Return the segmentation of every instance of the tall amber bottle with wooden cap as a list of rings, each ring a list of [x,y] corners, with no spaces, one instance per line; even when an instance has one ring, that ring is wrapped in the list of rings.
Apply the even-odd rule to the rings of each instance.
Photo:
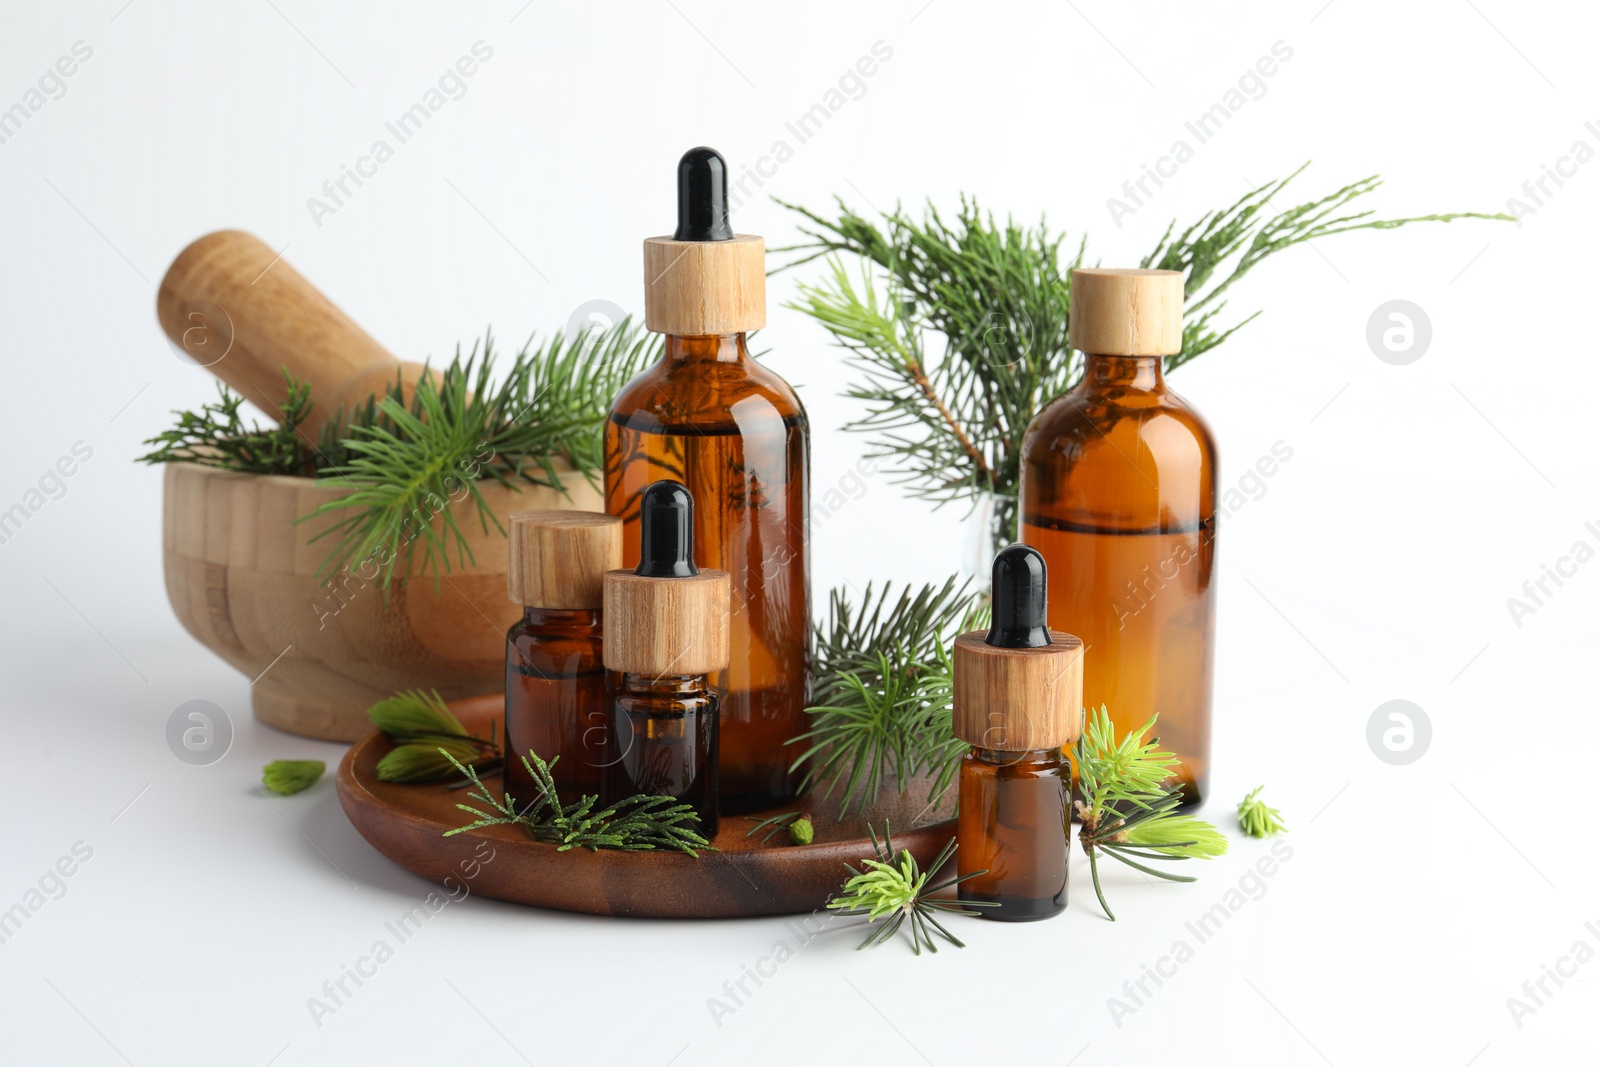
[[[614,400],[605,432],[605,507],[623,518],[627,558],[639,550],[641,496],[647,486],[666,477],[686,484],[696,503],[696,563],[730,572],[733,608],[730,663],[712,679],[722,699],[721,780],[726,811],[750,811],[785,802],[797,795],[799,775],[789,769],[799,750],[785,743],[807,731],[809,594],[808,535],[809,430],[805,412],[788,383],[750,357],[745,334],[766,324],[764,246],[761,236],[735,234],[729,224],[726,163],[710,148],[695,148],[678,165],[678,226],[674,234],[644,241],[645,321],[649,330],[666,335],[664,358],[629,383]]]
[[[1050,626],[1077,634],[1086,643],[1085,700],[1089,707],[1106,706],[1119,732],[1137,728],[1158,712],[1157,735],[1182,761],[1176,772],[1188,802],[1206,796],[1210,766],[1215,595],[1215,443],[1203,419],[1164,383],[1163,360],[1182,348],[1183,275],[1172,271],[1079,269],[1071,274],[1069,341],[1085,358],[1083,379],[1036,416],[1024,440],[1021,485],[1021,539],[1039,549],[1050,566]]]
[[[610,570],[604,578],[604,665],[621,673],[613,703],[606,787],[601,796],[608,802],[639,794],[668,796],[694,805],[704,837],[714,837],[719,820],[719,700],[707,676],[728,667],[731,581],[725,571],[698,568],[694,562],[694,501],[683,483],[665,480],[650,485],[641,496],[640,558],[636,570]]]
[[[1070,777],[1061,749],[1077,741],[1082,721],[1083,644],[1075,636],[1047,629],[1047,578],[1045,561],[1035,549],[1017,543],[999,552],[992,567],[992,628],[960,635],[954,643],[952,705],[954,735],[973,746],[960,765],[957,862],[961,900],[995,906],[977,909],[983,917],[1007,921],[1029,921],[1053,916],[1065,908],[1070,832]]]
[[[530,749],[546,762],[555,761],[551,771],[562,803],[572,803],[583,795],[599,795],[606,757],[610,715],[610,689],[602,655],[602,586],[605,573],[622,565],[621,521],[615,517],[593,512],[548,510],[513,513],[509,519],[508,595],[524,607],[524,616],[507,632],[505,743],[506,754],[505,787],[521,805],[536,800],[536,786],[523,761]]]

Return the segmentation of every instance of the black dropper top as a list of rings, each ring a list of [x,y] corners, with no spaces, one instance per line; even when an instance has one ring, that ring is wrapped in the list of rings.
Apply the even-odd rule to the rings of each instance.
[[[992,625],[984,640],[987,645],[1006,648],[1030,648],[1047,646],[1052,643],[1047,624],[1047,573],[1044,559],[1036,549],[1018,542],[998,552],[993,562],[991,591],[992,605]]]
[[[727,163],[718,152],[708,147],[696,147],[685,153],[679,161],[677,174],[678,220],[673,239],[681,241],[723,241],[733,239],[734,234],[730,226],[727,183]]]
[[[699,573],[693,561],[693,497],[683,484],[673,480],[660,480],[650,485],[644,492],[641,499],[640,561],[634,573],[639,576],[659,578],[688,577]]]

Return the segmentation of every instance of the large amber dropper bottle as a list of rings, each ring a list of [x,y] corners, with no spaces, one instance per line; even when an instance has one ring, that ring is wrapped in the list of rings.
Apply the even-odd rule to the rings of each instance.
[[[1163,357],[1181,351],[1183,276],[1172,271],[1077,269],[1071,273],[1069,343],[1086,357],[1080,384],[1038,413],[1024,439],[1021,485],[1022,540],[1040,550],[1048,565],[1050,627],[1080,636],[1085,645],[1084,702],[1091,709],[1105,704],[1119,732],[1137,728],[1159,712],[1155,733],[1182,761],[1176,772],[1189,802],[1204,798],[1209,774],[1215,602],[1215,443],[1205,423],[1163,380]]]
[[[714,150],[697,147],[684,155],[678,166],[678,228],[672,236],[645,240],[645,326],[666,336],[663,360],[631,381],[614,400],[605,433],[606,510],[624,519],[624,557],[639,554],[640,497],[651,483],[668,478],[685,484],[695,501],[695,564],[730,572],[732,585],[730,666],[711,678],[721,696],[720,781],[723,811],[738,813],[781,804],[796,796],[799,776],[788,770],[799,750],[785,744],[807,730],[809,593],[808,532],[809,431],[805,412],[788,383],[750,357],[745,334],[765,325],[764,242],[760,236],[734,234],[729,223],[726,162]]]

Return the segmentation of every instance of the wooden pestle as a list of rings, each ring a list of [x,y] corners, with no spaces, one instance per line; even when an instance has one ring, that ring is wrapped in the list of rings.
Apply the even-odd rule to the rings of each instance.
[[[223,230],[198,238],[178,255],[162,279],[156,300],[161,327],[174,344],[269,416],[279,418],[287,393],[283,370],[310,384],[314,409],[302,426],[313,440],[333,415],[393,385],[398,374],[408,397],[424,366],[398,360],[261,240],[238,230]]]

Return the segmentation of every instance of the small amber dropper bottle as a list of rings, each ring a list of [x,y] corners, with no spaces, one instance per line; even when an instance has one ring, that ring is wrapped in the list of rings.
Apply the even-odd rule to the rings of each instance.
[[[583,795],[599,795],[606,756],[610,703],[609,673],[602,662],[602,583],[605,572],[622,565],[621,523],[616,517],[593,512],[551,510],[514,513],[509,518],[508,590],[512,601],[524,605],[524,616],[507,632],[505,741],[507,757],[504,777],[506,789],[521,806],[537,800],[537,788],[523,761],[530,749],[549,763],[561,803],[572,803]]]
[[[1041,550],[1050,567],[1050,622],[1077,635],[1095,652],[1085,671],[1086,705],[1107,708],[1119,734],[1137,729],[1157,713],[1160,739],[1181,761],[1175,772],[1187,802],[1200,802],[1207,794],[1211,752],[1213,658],[1216,587],[1216,444],[1202,416],[1165,384],[1163,361],[1182,350],[1184,279],[1179,271],[1076,268],[1071,272],[1069,343],[1085,356],[1081,382],[1037,414],[1024,437],[1021,471],[1021,540]]]
[[[719,706],[707,674],[727,667],[729,654],[730,581],[726,571],[698,569],[694,563],[694,500],[683,484],[665,479],[648,487],[641,497],[640,560],[635,571],[611,570],[604,577],[604,659],[607,669],[622,672],[613,704],[609,765],[603,798],[609,802],[637,794],[666,795],[694,806],[703,836],[715,837],[719,815]]]
[[[976,910],[984,918],[1025,922],[1050,917],[1065,909],[1070,831],[1070,777],[1060,750],[1078,739],[1082,720],[1083,645],[1074,635],[1047,630],[1047,577],[1043,557],[1029,546],[1014,544],[997,554],[992,571],[992,626],[988,632],[976,631],[957,637],[953,652],[953,725],[956,736],[974,746],[960,765],[956,864],[960,876],[974,875],[959,884],[960,899],[999,905]]]
[[[809,430],[805,411],[790,384],[749,354],[746,337],[766,324],[764,241],[759,235],[735,234],[729,219],[728,166],[721,154],[701,146],[684,154],[677,166],[677,228],[672,234],[644,241],[645,326],[665,336],[663,358],[627,384],[613,401],[604,436],[606,510],[624,518],[625,555],[630,559],[640,545],[640,494],[664,477],[684,483],[696,499],[696,562],[730,572],[733,607],[730,662],[711,679],[721,696],[723,807],[731,813],[769,808],[795,798],[802,774],[792,767],[803,747],[788,744],[808,730],[809,545],[808,528]]]

